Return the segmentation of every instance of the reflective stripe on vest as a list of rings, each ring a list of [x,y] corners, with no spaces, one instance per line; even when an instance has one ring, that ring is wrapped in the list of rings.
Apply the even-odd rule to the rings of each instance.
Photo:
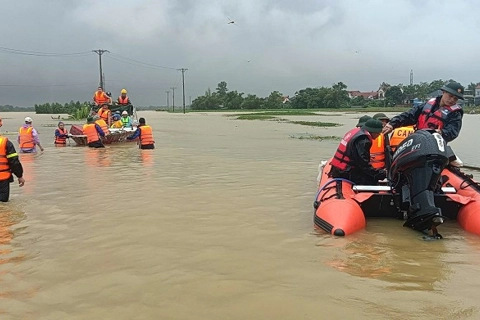
[[[337,149],[331,162],[331,165],[343,171],[349,170],[355,166],[351,159],[351,149],[352,151],[351,144],[359,137],[365,135],[372,141],[371,135],[366,131],[365,131],[360,128],[354,128],[345,134],[340,143]]]
[[[392,133],[390,140],[390,146],[392,151],[395,151],[398,146],[402,141],[415,131],[414,126],[405,126],[407,127],[402,127],[395,129]]]
[[[152,129],[151,127],[147,125],[144,125],[140,127],[140,141],[141,145],[145,145],[154,144]]]
[[[83,127],[83,132],[87,137],[87,143],[90,143],[95,142],[100,140],[95,124],[85,124]]]
[[[417,121],[417,126],[416,124],[417,129],[442,129],[444,126],[446,120],[452,112],[460,111],[461,107],[458,105],[451,106],[446,106],[439,108],[431,115],[431,110],[437,100],[434,98],[425,103],[422,109],[422,111]]]
[[[7,147],[8,138],[0,136],[0,181],[4,181],[10,179],[11,175],[11,173],[10,168],[8,164]]]
[[[99,125],[102,130],[105,134],[109,134],[108,126],[106,122],[102,119],[99,119],[94,122]]]
[[[370,149],[370,156],[371,160],[370,162],[372,166],[376,169],[380,169],[385,168],[385,142],[384,135],[380,134],[376,139],[372,141],[372,146]]]
[[[55,144],[66,144],[66,139],[68,139],[64,136],[62,137],[58,136],[55,136]],[[67,133],[67,131],[64,127],[63,129],[57,128],[58,131],[60,135],[66,135]]]
[[[126,127],[130,125],[130,119],[127,115],[127,117],[121,117],[122,124],[125,128]]]
[[[109,101],[109,99],[103,91],[102,92],[96,91],[94,97],[94,101],[98,104],[108,103]]]
[[[32,135],[33,128],[31,127],[21,127],[19,130],[19,134],[20,140],[19,144],[20,148],[25,149],[33,149],[35,146],[33,139],[33,133]]]
[[[125,96],[125,98],[122,98],[122,96],[119,96],[118,99],[118,103],[122,105],[126,105],[129,104],[129,100],[128,96]]]

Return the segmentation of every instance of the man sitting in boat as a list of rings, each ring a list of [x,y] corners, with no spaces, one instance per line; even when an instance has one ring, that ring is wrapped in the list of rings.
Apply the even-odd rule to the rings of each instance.
[[[108,104],[102,104],[100,109],[97,112],[98,116],[106,122],[107,126],[110,126],[111,124],[111,110],[109,110],[109,108]]]
[[[360,128],[364,126],[365,122],[372,118],[373,117],[367,116],[369,115],[365,115],[361,117],[360,117],[358,122],[356,126]]]
[[[107,104],[111,103],[111,98],[107,96],[108,95],[104,92],[102,87],[98,87],[97,91],[94,93],[93,98],[95,105],[100,106],[103,104]]]
[[[122,89],[121,91],[121,95],[117,98],[117,104],[120,105],[126,106],[127,105],[131,105],[131,102],[128,96],[127,95],[127,91],[126,89]]]
[[[120,121],[120,116],[121,115],[115,114],[113,116],[113,122],[111,126],[111,128],[116,128],[118,129],[123,127],[123,124],[121,120]]]
[[[89,116],[87,119],[87,123],[83,127],[83,132],[87,137],[87,143],[89,147],[96,148],[104,148],[104,146],[102,142],[100,137],[104,137],[105,135],[104,131],[102,129],[97,123],[96,125],[94,118]]]
[[[147,125],[146,124],[145,118],[140,118],[138,127],[134,134],[126,138],[128,140],[133,140],[138,137],[139,137],[140,143],[139,145],[140,149],[154,149],[153,131],[151,127]]]
[[[125,128],[132,128],[133,126],[131,119],[127,111],[123,111],[121,115],[122,126]]]
[[[383,126],[379,120],[374,119],[370,119],[360,128],[355,128],[351,130],[343,137],[331,162],[332,168],[329,175],[334,178],[344,178],[361,185],[377,185],[378,181],[386,178],[386,170],[378,170],[373,167],[370,162],[370,150],[372,145],[372,141],[378,137],[382,131]]]

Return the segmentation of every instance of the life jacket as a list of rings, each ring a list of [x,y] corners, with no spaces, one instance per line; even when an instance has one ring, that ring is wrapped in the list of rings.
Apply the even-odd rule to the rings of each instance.
[[[62,137],[58,136],[55,136],[55,144],[66,144],[66,139],[68,139],[64,136]],[[57,128],[57,129],[60,135],[66,135],[67,133],[67,131],[64,127],[63,129]]]
[[[22,149],[32,149],[36,146],[33,140],[33,134],[32,136],[33,127],[24,127],[22,126],[19,130],[19,135],[20,139],[19,146]]]
[[[460,106],[456,104],[457,105],[451,106],[446,106],[439,108],[432,114],[430,114],[432,108],[436,101],[436,99],[434,98],[426,102],[422,109],[422,111],[418,119],[416,124],[417,130],[424,129],[442,129],[444,126],[446,120],[452,112],[457,112],[462,110]]]
[[[10,179],[11,175],[10,167],[8,163],[8,157],[11,157],[16,155],[16,154],[8,156],[7,153],[7,146],[8,138],[0,136],[0,181],[4,181]]]
[[[390,146],[392,151],[395,151],[398,146],[402,141],[415,131],[413,124],[412,126],[408,126],[396,128],[392,133],[390,139]]]
[[[106,109],[100,108],[97,113],[100,118],[102,119],[106,122],[108,122],[111,111],[108,109]]]
[[[376,169],[381,169],[385,168],[385,138],[383,134],[380,134],[377,138],[372,141],[372,145],[370,149],[370,159],[371,157],[370,164]]]
[[[89,144],[100,140],[96,127],[97,126],[93,123],[89,124],[84,124],[83,128],[83,132],[87,137],[87,143]]]
[[[108,96],[106,96],[105,92],[101,91],[103,92],[96,91],[94,95],[94,100],[96,103],[101,105],[102,104],[110,102]]]
[[[109,134],[108,126],[104,119],[99,119],[94,122],[99,125],[102,130],[105,134]]]
[[[351,158],[352,143],[361,136],[366,135],[372,141],[371,135],[366,131],[359,128],[354,128],[345,134],[340,143],[337,149],[331,162],[331,165],[342,171],[348,171],[356,166],[352,161]]]
[[[121,119],[123,127],[131,126],[131,121],[130,117],[126,116],[128,117],[121,117]]]
[[[125,96],[125,98],[122,98],[122,96],[119,96],[117,100],[118,102],[118,104],[123,105],[128,105],[130,102],[128,96]]]
[[[144,125],[140,127],[140,143],[141,145],[145,145],[154,144],[152,129],[151,127],[147,125]]]
[[[112,122],[111,128],[122,128],[123,126],[123,125],[122,121],[119,120],[115,121],[113,124]]]

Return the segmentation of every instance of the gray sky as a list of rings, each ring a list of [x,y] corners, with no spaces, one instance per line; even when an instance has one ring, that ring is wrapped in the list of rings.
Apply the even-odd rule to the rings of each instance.
[[[478,62],[480,21],[476,0],[437,1],[407,0],[363,1],[329,0],[122,0],[2,0],[1,47],[45,53],[86,53],[78,56],[38,56],[14,54],[0,50],[1,71],[0,104],[27,106],[37,103],[90,100],[99,82],[98,56],[90,51],[94,49],[110,50],[102,57],[107,89],[116,97],[124,86],[135,105],[166,105],[166,90],[175,85],[175,105],[181,105],[181,73],[175,68],[188,68],[185,74],[186,101],[203,94],[208,87],[214,90],[219,81],[227,81],[229,89],[264,96],[275,90],[291,96],[297,91],[306,87],[329,86],[342,80],[350,90],[375,91],[381,82],[409,84],[410,69],[414,70],[414,82],[454,79],[464,84],[480,81],[480,66]],[[143,65],[134,61],[173,68],[169,69]],[[228,24],[230,18],[236,23]]]

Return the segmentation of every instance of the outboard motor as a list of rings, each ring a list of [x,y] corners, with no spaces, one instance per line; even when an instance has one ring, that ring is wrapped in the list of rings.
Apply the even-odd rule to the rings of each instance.
[[[401,194],[401,202],[402,209],[407,210],[407,220],[404,225],[419,231],[431,230],[436,235],[436,226],[443,223],[443,217],[440,208],[435,207],[434,198],[434,193],[436,188],[440,187],[439,182],[443,170],[449,162],[446,143],[440,134],[430,130],[419,130],[409,136],[400,143],[392,159],[392,164],[389,171],[389,179]]]

